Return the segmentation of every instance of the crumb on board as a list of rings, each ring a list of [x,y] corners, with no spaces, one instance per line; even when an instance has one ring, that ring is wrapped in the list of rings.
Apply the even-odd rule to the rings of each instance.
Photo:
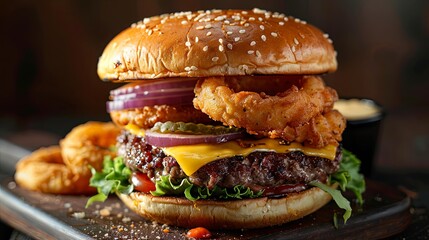
[[[75,212],[71,214],[71,216],[77,219],[81,219],[85,217],[85,212]]]

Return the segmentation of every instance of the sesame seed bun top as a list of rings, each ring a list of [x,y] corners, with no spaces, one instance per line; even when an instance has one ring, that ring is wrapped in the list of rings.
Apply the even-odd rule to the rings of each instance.
[[[315,27],[299,19],[258,9],[248,11],[236,10],[218,10],[191,12],[184,12],[169,14],[147,18],[133,25],[118,35],[108,44],[99,60],[98,67],[98,74],[101,79],[108,81],[125,82],[130,80],[145,79],[153,79],[167,77],[195,77],[262,74],[318,74],[335,71],[337,67],[336,54],[331,41],[328,36]]]

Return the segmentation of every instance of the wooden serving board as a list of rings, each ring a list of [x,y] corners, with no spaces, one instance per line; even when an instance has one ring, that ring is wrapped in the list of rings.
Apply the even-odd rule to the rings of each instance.
[[[8,178],[1,180],[0,193],[0,217],[3,221],[33,237],[41,239],[176,239],[185,239],[188,229],[162,225],[148,221],[129,211],[117,197],[112,195],[106,202],[93,205],[85,210],[87,196],[62,196],[45,194],[28,191],[17,186],[9,176]],[[365,202],[362,208],[353,202],[353,214],[346,224],[342,224],[342,211],[332,202],[313,214],[296,221],[279,226],[260,229],[231,231],[211,231],[214,239],[359,239],[378,239],[394,235],[404,230],[411,221],[410,206],[410,199],[404,194],[396,189],[375,181],[367,180],[367,190],[364,196]],[[334,212],[338,215],[338,229],[334,228],[333,219]]]

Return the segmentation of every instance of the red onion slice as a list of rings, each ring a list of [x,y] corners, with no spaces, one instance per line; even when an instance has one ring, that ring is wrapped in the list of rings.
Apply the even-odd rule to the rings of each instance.
[[[138,108],[142,108],[146,106],[163,105],[191,105],[195,94],[183,94],[181,95],[173,95],[153,97],[131,99],[121,100],[108,101],[106,104],[107,112],[116,111],[127,109]]]
[[[160,96],[168,97],[171,95],[187,95],[185,94],[193,95],[194,93],[194,89],[193,87],[191,88],[186,88],[166,89],[162,89],[151,91],[147,91],[136,93],[131,93],[119,95],[112,96],[112,97],[114,101],[119,100],[125,100],[137,98],[157,97]]]
[[[185,78],[181,79],[171,79],[151,81],[150,82],[130,83],[125,85],[117,89],[110,91],[111,98],[116,96],[133,93],[142,93],[150,91],[154,91],[162,89],[174,89],[193,88],[198,80],[197,78]]]
[[[223,134],[215,135],[200,135],[178,134],[171,134],[159,133],[148,130],[145,133],[145,139],[148,144],[158,147],[169,147],[183,145],[190,145],[202,143],[221,143],[237,139],[243,138],[244,136],[243,132],[239,132]]]

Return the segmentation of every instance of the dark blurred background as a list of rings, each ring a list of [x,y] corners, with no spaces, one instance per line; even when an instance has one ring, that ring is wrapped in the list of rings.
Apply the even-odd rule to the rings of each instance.
[[[410,168],[429,169],[429,1],[382,0],[346,1],[342,0],[260,1],[148,1],[72,0],[47,1],[18,0],[14,1],[2,1],[0,9],[0,53],[1,90],[0,95],[0,137],[32,149],[52,143],[63,137],[75,125],[91,120],[109,120],[104,108],[109,90],[119,86],[100,81],[96,75],[97,61],[107,43],[122,30],[143,18],[168,12],[220,8],[235,8],[250,9],[254,7],[280,12],[303,19],[329,33],[338,52],[339,71],[324,77],[328,84],[336,88],[341,97],[361,97],[373,99],[385,107],[387,115],[383,122],[376,160],[376,166],[383,168],[405,169]],[[40,140],[36,142],[31,140],[35,134]]]

